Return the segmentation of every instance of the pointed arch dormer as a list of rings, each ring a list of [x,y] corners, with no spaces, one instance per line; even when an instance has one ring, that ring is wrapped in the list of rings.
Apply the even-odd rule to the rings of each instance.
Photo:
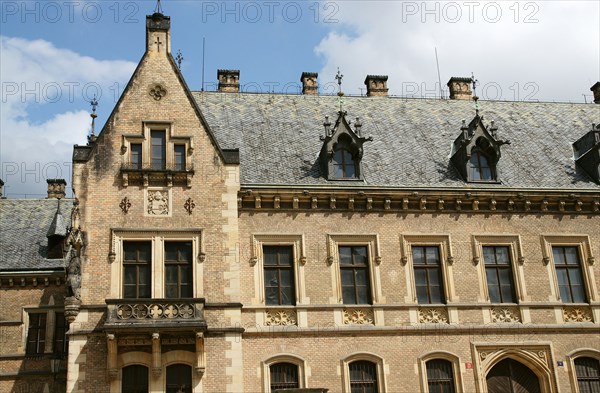
[[[489,129],[483,124],[483,116],[476,115],[472,121],[467,125],[464,119],[460,134],[453,144],[451,157],[451,161],[466,182],[482,182],[495,183],[499,182],[498,164],[501,156],[501,146],[511,142],[498,139],[497,132],[497,128],[492,120]]]
[[[362,137],[362,124],[357,116],[353,130],[350,122],[346,118],[347,112],[339,111],[337,121],[332,129],[327,115],[323,124],[325,129],[325,136],[321,137],[323,144],[320,155],[321,166],[323,172],[326,176],[327,180],[361,180],[364,178],[361,163],[363,155],[363,144],[367,141],[372,141],[373,137]]]

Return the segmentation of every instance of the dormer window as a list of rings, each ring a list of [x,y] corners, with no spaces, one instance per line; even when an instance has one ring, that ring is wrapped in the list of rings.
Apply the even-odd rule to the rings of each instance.
[[[465,180],[469,182],[498,182],[498,174],[497,167],[500,157],[500,146],[511,143],[508,141],[497,140],[497,129],[492,122],[488,130],[483,123],[483,117],[477,115],[468,126],[463,122],[460,135],[454,142],[451,157],[451,161],[455,167]]]
[[[351,139],[346,135],[342,135],[338,141],[337,145],[334,147],[333,164],[333,177],[340,179],[352,179],[357,178],[358,173],[353,155],[350,150],[351,146]]]
[[[353,130],[351,127],[350,122],[345,119],[346,112],[338,112],[338,118],[332,130],[327,116],[324,124],[325,130],[325,136],[320,138],[324,142],[320,155],[322,169],[328,180],[358,180],[362,179],[361,166],[361,162],[363,151],[363,144],[367,141],[372,141],[372,137],[364,138],[361,134],[362,125],[357,117]]]

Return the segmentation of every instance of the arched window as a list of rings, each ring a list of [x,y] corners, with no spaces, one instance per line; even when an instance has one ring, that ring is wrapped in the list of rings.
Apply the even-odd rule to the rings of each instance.
[[[597,359],[589,357],[579,357],[574,361],[578,387],[580,393],[596,393],[600,392],[600,361]]]
[[[121,393],[148,393],[148,369],[146,366],[138,365],[133,365],[122,368],[122,380]]]
[[[443,359],[434,359],[426,362],[427,378],[429,393],[455,393],[455,386],[453,369],[452,364],[450,361]]]
[[[353,155],[350,149],[350,142],[349,138],[344,136],[340,138],[335,146],[333,154],[333,178],[340,179],[354,179],[358,177],[357,163],[356,163]]]
[[[349,364],[350,388],[352,393],[378,393],[377,365],[369,361],[356,361]]]
[[[300,388],[299,379],[298,366],[294,364],[290,363],[276,363],[269,366],[270,376],[270,383],[271,393],[278,389]]]
[[[541,392],[539,380],[535,373],[525,365],[513,359],[507,358],[494,365],[488,373],[486,377],[486,381],[488,393],[537,393]]]
[[[475,148],[472,152],[469,164],[469,180],[474,181],[490,181],[495,180],[494,170],[489,161],[487,156],[479,149]]]
[[[166,367],[166,393],[192,393],[192,370],[191,366],[184,364],[174,364]]]

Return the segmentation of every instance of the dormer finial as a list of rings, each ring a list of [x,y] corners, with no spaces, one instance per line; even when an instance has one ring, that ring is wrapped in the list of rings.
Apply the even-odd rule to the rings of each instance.
[[[342,98],[344,94],[341,87],[343,77],[344,77],[341,73],[339,67],[338,68],[335,78],[337,80],[338,86],[338,92],[337,94],[339,98],[340,112],[340,114],[343,110],[343,100]]]
[[[95,94],[93,98],[90,102],[91,107],[92,105],[92,114],[91,112],[90,116],[92,119],[91,129],[91,133],[88,137],[88,145],[94,142],[95,142],[96,138],[95,131],[95,120],[97,117],[96,110],[99,105]]]
[[[476,94],[476,88],[479,84],[479,80],[475,79],[473,72],[472,74],[471,79],[473,93],[473,97],[472,98],[475,103],[475,107],[476,115],[479,115],[479,106],[478,101],[479,97]]]
[[[161,4],[161,0],[157,0],[157,3],[155,8],[154,13],[163,14],[163,12]]]
[[[178,65],[178,68],[181,69],[181,64],[184,59],[183,55],[182,54],[180,49],[179,48],[177,55],[175,59]]]

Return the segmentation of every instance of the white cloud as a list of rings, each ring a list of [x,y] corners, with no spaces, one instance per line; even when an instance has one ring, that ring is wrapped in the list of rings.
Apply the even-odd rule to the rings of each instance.
[[[588,103],[592,95],[588,88],[600,78],[600,6],[598,2],[549,2],[470,2],[353,1],[336,3],[339,7],[336,17],[339,21],[314,50],[326,60],[320,73],[321,85],[332,82],[338,66],[345,76],[344,89],[347,93],[358,95],[366,74],[388,74],[390,94],[404,95],[418,87],[415,95],[438,96],[434,92],[438,81],[434,48],[438,51],[443,88],[451,76],[470,76],[472,71],[481,83],[480,97],[492,99],[497,96],[496,87],[501,87],[500,98],[507,100],[531,98],[543,101],[561,101],[584,102],[582,94],[586,94]]]
[[[136,64],[125,61],[104,61],[81,55],[70,50],[58,48],[51,43],[43,40],[28,40],[20,38],[0,36],[0,78],[2,85],[2,93],[0,111],[0,148],[1,176],[6,184],[4,192],[15,197],[25,194],[45,194],[46,187],[45,178],[64,177],[70,184],[72,148],[74,144],[85,144],[90,128],[89,105],[83,101],[96,93],[103,94],[106,102],[113,101],[114,83],[124,86],[134,69]],[[102,124],[97,124],[98,131]]]

